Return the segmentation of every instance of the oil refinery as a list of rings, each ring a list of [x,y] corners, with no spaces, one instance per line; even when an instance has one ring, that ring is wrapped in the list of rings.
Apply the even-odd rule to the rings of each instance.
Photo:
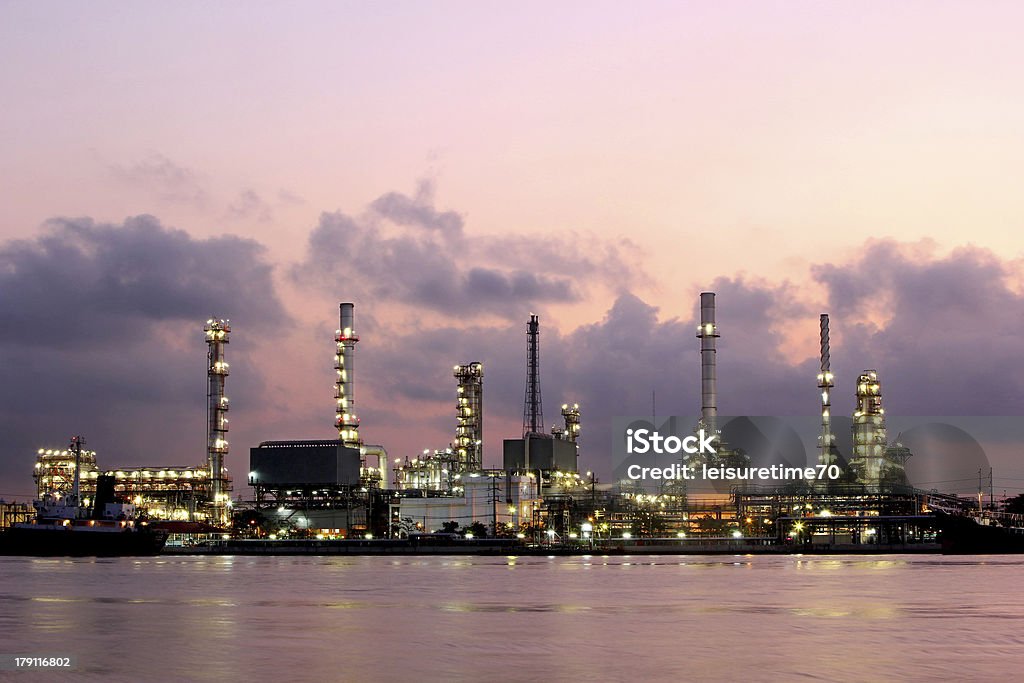
[[[232,480],[224,463],[229,451],[226,349],[232,332],[229,321],[211,317],[203,327],[207,352],[207,446],[204,464],[102,468],[96,451],[79,453],[80,491],[87,506],[100,477],[112,478],[117,498],[145,512],[147,519],[170,525],[186,542],[227,533],[256,541],[414,539],[442,537],[507,539],[524,545],[571,548],[589,544],[666,548],[769,547],[781,549],[818,544],[833,548],[936,544],[935,509],[964,510],[966,499],[913,489],[906,477],[909,448],[888,439],[880,373],[872,368],[860,373],[855,383],[856,409],[852,417],[852,448],[847,459],[837,446],[831,404],[836,382],[832,372],[828,314],[820,315],[820,433],[817,438],[817,465],[833,477],[761,485],[737,479],[727,489],[703,490],[678,477],[649,491],[635,481],[603,482],[581,466],[582,411],[579,403],[566,399],[560,406],[562,422],[546,432],[541,388],[540,317],[531,314],[526,324],[525,387],[521,435],[501,440],[501,466],[489,468],[484,461],[484,364],[476,359],[452,365],[453,422],[450,442],[416,453],[390,456],[384,445],[366,443],[356,404],[356,324],[354,304],[342,302],[334,342],[334,426],[338,438],[265,441],[249,449],[248,485],[253,495],[232,500]],[[750,453],[728,441],[729,422],[719,415],[716,296],[704,291],[699,299],[700,413],[688,438],[709,447],[678,454],[672,471],[752,472]],[[34,472],[39,497],[68,494],[76,462],[70,449],[39,449]]]

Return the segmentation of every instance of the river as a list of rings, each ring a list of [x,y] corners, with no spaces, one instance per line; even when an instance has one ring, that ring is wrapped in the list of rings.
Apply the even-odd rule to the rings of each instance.
[[[1024,558],[1018,557],[887,556],[437,557],[172,557],[93,559],[0,558],[0,654],[75,656],[71,680],[148,681],[554,681],[579,680],[792,681],[988,680],[1014,676],[1024,664]],[[12,680],[64,680],[65,676],[26,670],[0,673]]]

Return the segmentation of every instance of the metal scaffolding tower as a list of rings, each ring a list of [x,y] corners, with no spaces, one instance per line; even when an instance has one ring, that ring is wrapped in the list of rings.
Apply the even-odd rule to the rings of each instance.
[[[544,434],[543,412],[539,372],[539,319],[537,315],[531,314],[527,330],[528,343],[527,354],[527,380],[524,405],[523,435],[525,439],[530,434]]]

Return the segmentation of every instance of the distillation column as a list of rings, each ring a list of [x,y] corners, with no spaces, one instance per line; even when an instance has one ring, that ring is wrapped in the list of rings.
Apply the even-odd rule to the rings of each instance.
[[[478,472],[483,468],[482,437],[483,417],[482,410],[482,387],[483,367],[481,362],[472,362],[467,364],[454,366],[454,377],[458,380],[456,413],[457,417],[456,436],[452,445],[458,461],[458,466],[461,472]]]
[[[225,348],[229,340],[230,326],[227,320],[212,318],[205,323],[204,330],[208,347],[208,407],[207,418],[208,443],[207,463],[211,479],[212,521],[217,524],[224,525],[228,522],[227,508],[229,500],[224,463],[229,446],[226,436],[228,429],[228,419],[226,415],[230,403],[225,394],[225,380],[229,373],[229,366],[225,359]]]
[[[336,332],[335,338],[337,343],[335,359],[336,379],[335,395],[336,401],[336,412],[335,425],[338,430],[339,440],[344,446],[358,449],[361,444],[358,431],[359,427],[359,420],[355,413],[354,404],[354,348],[359,339],[354,330],[354,303],[340,303],[340,328]]]
[[[700,293],[700,325],[696,336],[701,340],[701,374],[702,396],[701,423],[707,432],[715,437],[716,444],[718,440],[717,415],[716,349],[716,340],[720,335],[718,331],[715,319],[715,294],[710,292]]]
[[[835,441],[834,436],[831,431],[830,418],[830,396],[831,390],[834,386],[834,378],[830,368],[829,314],[820,314],[820,371],[817,376],[818,386],[821,391],[821,434],[819,438],[819,464],[827,466],[836,464]]]
[[[561,412],[564,422],[564,438],[571,442],[576,442],[580,434],[580,414],[579,405],[575,403],[571,405],[567,404],[562,404]]]
[[[527,365],[527,380],[524,405],[523,435],[525,440],[529,434],[543,434],[544,430],[542,402],[539,373],[539,319],[537,315],[531,314],[527,330],[528,342]]]
[[[856,408],[853,421],[853,455],[849,466],[857,474],[857,482],[869,486],[876,486],[881,483],[887,446],[885,420],[880,385],[876,370],[866,370],[858,376],[856,395]]]

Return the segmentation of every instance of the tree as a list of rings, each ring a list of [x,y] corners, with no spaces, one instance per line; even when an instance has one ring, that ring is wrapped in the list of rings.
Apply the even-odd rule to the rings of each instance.
[[[442,524],[442,531],[445,533],[457,533],[460,525],[457,521],[451,520]]]
[[[637,536],[648,537],[658,536],[664,533],[668,526],[666,520],[658,514],[650,510],[638,510],[634,517],[631,528],[631,533]]]
[[[707,514],[696,519],[698,530],[701,535],[716,536],[725,535],[729,525],[726,521],[718,519],[709,514]]]
[[[488,530],[486,525],[479,521],[475,521],[466,528],[466,531],[475,537],[482,538],[488,535]]]
[[[1024,514],[1024,494],[1019,494],[1017,496],[1007,499],[1005,503],[1005,512],[1015,514]]]

